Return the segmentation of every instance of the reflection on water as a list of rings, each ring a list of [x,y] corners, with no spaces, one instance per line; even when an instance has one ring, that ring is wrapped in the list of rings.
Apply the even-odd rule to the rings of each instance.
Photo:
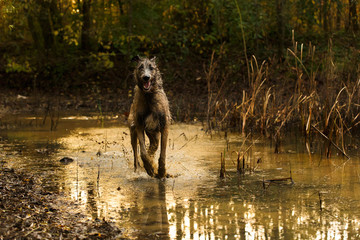
[[[169,143],[167,165],[168,172],[176,177],[161,181],[149,178],[145,172],[133,173],[129,132],[127,128],[118,126],[118,122],[106,122],[105,127],[100,127],[96,120],[83,118],[70,118],[62,119],[57,132],[50,132],[41,128],[25,128],[2,131],[2,158],[7,165],[35,172],[44,176],[44,184],[53,191],[61,192],[76,203],[78,207],[92,219],[104,219],[116,222],[123,230],[125,238],[145,239],[360,239],[360,163],[357,153],[352,153],[351,160],[336,156],[330,159],[323,158],[318,154],[308,154],[299,138],[289,137],[282,154],[273,154],[273,149],[267,139],[257,140],[248,140],[248,145],[255,144],[247,156],[247,165],[255,171],[241,175],[236,174],[236,155],[232,151],[238,151],[244,138],[238,135],[228,136],[228,142],[218,135],[212,137],[206,136],[198,125],[172,125]],[[220,153],[226,151],[226,160],[227,176],[225,180],[219,180]],[[263,189],[263,180],[289,177],[290,171],[295,183],[277,182],[269,185],[267,189]],[[73,158],[74,162],[64,165],[58,161],[65,156]],[[319,143],[313,142],[314,152],[318,152],[316,148]]]

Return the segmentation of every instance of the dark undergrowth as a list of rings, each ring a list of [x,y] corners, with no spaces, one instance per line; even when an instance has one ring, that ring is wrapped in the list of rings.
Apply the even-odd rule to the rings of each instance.
[[[83,215],[76,210],[76,204],[66,201],[56,193],[46,191],[40,183],[42,179],[10,168],[0,167],[0,239],[121,239],[121,230],[111,223],[104,220],[100,220],[90,221]]]

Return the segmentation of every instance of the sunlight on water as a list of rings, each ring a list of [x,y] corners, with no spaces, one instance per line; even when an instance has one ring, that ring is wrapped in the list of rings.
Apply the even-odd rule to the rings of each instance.
[[[7,160],[9,165],[43,174],[49,189],[65,193],[90,219],[103,219],[116,222],[123,230],[125,238],[142,239],[146,238],[165,239],[340,239],[360,239],[360,208],[360,163],[357,153],[353,153],[351,161],[334,155],[331,159],[322,158],[320,154],[309,155],[300,141],[290,136],[283,148],[283,153],[274,155],[271,143],[266,139],[248,139],[247,145],[255,144],[246,157],[246,167],[253,170],[243,175],[236,174],[236,155],[245,137],[235,134],[228,136],[228,141],[218,134],[214,134],[211,138],[202,131],[200,125],[171,125],[167,158],[167,170],[174,177],[161,181],[149,178],[144,171],[133,172],[133,159],[128,128],[111,124],[106,127],[97,127],[97,121],[71,117],[62,119],[62,129],[50,134],[46,131],[13,130],[3,133],[3,137],[9,140],[1,147],[12,154],[2,156]],[[225,152],[227,177],[223,180],[219,180],[220,154]],[[268,184],[264,190],[264,180],[287,178],[291,175],[295,184],[288,181],[281,181]],[[59,163],[59,159],[66,156],[73,158],[75,162],[65,165]],[[313,142],[314,149],[319,143]]]

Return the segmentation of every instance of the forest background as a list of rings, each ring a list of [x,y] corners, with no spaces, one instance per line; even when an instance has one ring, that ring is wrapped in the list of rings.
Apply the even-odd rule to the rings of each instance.
[[[196,121],[200,119],[207,124],[207,129],[229,129],[244,132],[254,130],[280,137],[282,129],[295,122],[307,136],[311,131],[311,126],[318,128],[327,136],[341,142],[344,134],[353,133],[358,129],[360,100],[359,81],[359,7],[356,0],[201,0],[197,1],[183,0],[0,0],[0,77],[3,107],[17,107],[9,100],[9,96],[17,96],[15,101],[27,99],[27,106],[34,111],[40,106],[47,111],[65,111],[87,109],[103,114],[117,114],[126,117],[131,101],[133,86],[131,58],[136,55],[156,57],[164,79],[166,92],[170,100],[174,121]]]

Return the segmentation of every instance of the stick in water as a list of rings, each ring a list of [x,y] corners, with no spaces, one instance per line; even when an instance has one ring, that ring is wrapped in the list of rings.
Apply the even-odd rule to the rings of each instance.
[[[349,159],[351,158],[342,150],[331,140],[317,128],[313,125],[310,126],[312,127],[318,132],[326,139],[339,151],[345,156]]]

